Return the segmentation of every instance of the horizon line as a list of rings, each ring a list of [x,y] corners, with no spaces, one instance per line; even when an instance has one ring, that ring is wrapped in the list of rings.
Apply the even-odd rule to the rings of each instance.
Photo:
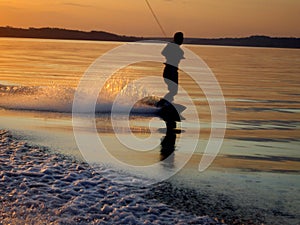
[[[173,36],[166,37],[158,36],[138,36],[125,34],[121,34],[115,33],[111,31],[99,30],[83,30],[68,28],[44,26],[40,27],[16,27],[8,25],[4,25],[6,26],[0,26],[0,28],[5,28],[22,29],[26,30],[35,29],[55,29],[71,31],[76,31],[88,33],[95,32],[103,32],[115,35],[128,37],[139,38],[155,38],[166,39],[173,38]],[[221,39],[232,38],[232,39],[236,38],[240,38],[259,37],[278,38],[284,38],[299,39],[300,37],[292,36],[274,36],[263,34],[248,34],[250,35],[240,36],[236,36],[208,37],[185,37],[185,39]]]

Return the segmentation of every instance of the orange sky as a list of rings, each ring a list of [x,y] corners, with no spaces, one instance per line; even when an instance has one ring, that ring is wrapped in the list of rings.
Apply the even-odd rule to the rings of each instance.
[[[254,35],[287,36],[300,37],[300,0],[149,0],[167,34],[171,36],[174,32],[179,30],[184,32],[186,36],[193,37],[234,37]],[[88,30],[102,30],[119,34],[141,36],[163,36],[144,0],[53,0],[49,1],[43,0],[32,0],[28,1],[20,0],[0,0],[0,26],[29,27],[56,27],[72,29]]]

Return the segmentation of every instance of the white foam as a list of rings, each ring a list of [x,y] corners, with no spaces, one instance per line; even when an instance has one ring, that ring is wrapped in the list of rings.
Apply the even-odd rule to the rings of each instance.
[[[6,109],[40,111],[57,112],[72,113],[72,108],[73,100],[76,89],[71,87],[49,86],[42,87],[32,86],[20,86],[0,85],[0,107]],[[80,94],[83,99],[83,103],[78,112],[83,113],[105,113],[110,112],[114,100],[112,95],[109,93],[103,93],[99,96],[95,106],[95,110],[91,112],[87,111],[86,110],[85,102],[88,103],[91,96],[88,89],[86,92]],[[149,114],[154,113],[158,110],[154,107],[151,107],[146,101],[141,104],[137,104],[132,110],[133,113],[140,114]],[[124,102],[116,107],[118,113],[122,113],[127,111],[128,107],[125,99],[129,97],[127,92],[125,97]],[[154,100],[149,99],[150,103]]]
[[[155,200],[148,200],[144,198],[145,193],[150,190],[146,188],[135,188],[131,186],[113,182],[112,178],[119,175],[116,171],[104,167],[100,172],[96,173],[86,164],[78,162],[65,156],[48,152],[37,147],[32,147],[23,142],[18,142],[12,139],[9,133],[0,129],[0,189],[1,193],[0,220],[3,224],[34,223],[73,224],[141,224],[216,224],[216,222],[208,217],[200,217],[173,209]]]

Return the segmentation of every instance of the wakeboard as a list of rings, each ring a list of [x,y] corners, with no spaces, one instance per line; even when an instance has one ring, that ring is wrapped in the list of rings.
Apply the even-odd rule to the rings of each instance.
[[[156,111],[155,109],[155,114],[162,118],[164,121],[168,122],[174,121],[179,122],[184,119],[182,115],[181,114],[186,108],[185,106],[174,102],[170,103],[170,102],[162,98],[156,97],[158,96],[148,96],[138,101],[137,105],[145,105],[150,106],[157,109]]]
[[[183,119],[184,119],[181,115],[181,114],[186,108],[186,107],[180,104],[176,103],[171,103],[165,100],[165,99],[161,99],[156,103],[155,107],[159,108],[158,114],[163,120],[168,121],[175,121],[179,122]]]

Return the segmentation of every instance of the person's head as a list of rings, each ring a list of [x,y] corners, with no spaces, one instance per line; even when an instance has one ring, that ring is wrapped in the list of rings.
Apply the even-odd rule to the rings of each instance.
[[[183,33],[181,32],[176,32],[174,35],[174,43],[179,44],[177,45],[181,45],[183,42],[184,36],[183,38]]]

